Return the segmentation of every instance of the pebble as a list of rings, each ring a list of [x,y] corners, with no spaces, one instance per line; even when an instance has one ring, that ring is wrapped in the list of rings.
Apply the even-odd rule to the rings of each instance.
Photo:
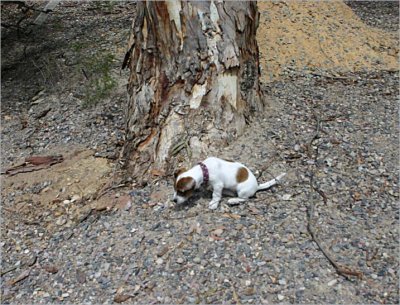
[[[70,202],[72,203],[81,199],[81,197],[80,196],[75,194],[75,195],[72,196]]]
[[[180,257],[177,259],[177,263],[179,264],[183,264],[184,263],[184,259]]]
[[[285,297],[283,295],[279,294],[278,293],[277,297],[279,301],[282,301]]]
[[[327,285],[330,286],[332,286],[336,284],[337,283],[337,279],[332,279],[334,280],[329,281]]]
[[[159,265],[163,264],[164,260],[162,258],[158,258],[156,261],[157,264]]]
[[[278,281],[279,285],[286,285],[287,284],[285,279],[279,279]]]
[[[56,221],[56,225],[60,226],[64,225],[67,221],[68,220],[64,217],[59,217]]]
[[[200,263],[201,262],[201,258],[197,256],[193,259],[194,264],[195,263]]]

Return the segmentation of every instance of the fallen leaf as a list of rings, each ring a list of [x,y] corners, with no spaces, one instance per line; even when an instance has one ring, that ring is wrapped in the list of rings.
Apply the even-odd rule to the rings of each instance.
[[[133,296],[125,294],[119,294],[117,293],[114,298],[114,302],[119,303],[120,303],[124,302],[133,297]]]
[[[221,215],[223,216],[223,217],[235,219],[240,219],[241,217],[240,215],[236,214],[229,213],[225,213]]]
[[[16,174],[21,173],[36,171],[38,170],[47,168],[54,164],[62,162],[64,159],[62,155],[55,155],[53,156],[32,156],[25,158],[25,162],[21,164],[17,165],[6,170],[5,173],[10,175],[11,176]]]
[[[167,197],[166,196],[165,192],[159,191],[155,191],[157,192],[153,192],[150,196],[151,201],[154,202],[158,202],[165,201],[163,200]]]
[[[122,286],[117,289],[116,294],[122,294],[124,290],[124,287]]]
[[[45,109],[39,113],[35,115],[35,119],[40,119],[46,116],[46,115],[53,109],[49,107]]]
[[[165,176],[165,172],[163,170],[157,169],[152,169],[151,171],[151,175],[156,176]]]
[[[361,194],[359,192],[355,192],[352,194],[352,198],[356,201],[360,201],[361,199]]]
[[[8,286],[12,286],[28,277],[30,274],[30,269],[23,271],[20,275],[15,278],[8,281],[7,284]]]
[[[225,227],[219,227],[214,230],[212,231],[211,232],[212,235],[220,236],[224,231]]]
[[[38,256],[34,255],[28,260],[27,265],[27,266],[31,267],[32,266],[37,262],[37,257]]]
[[[164,255],[169,251],[169,247],[167,246],[164,247],[164,248],[160,250],[157,254],[158,257],[162,257]]]
[[[58,272],[58,269],[53,265],[46,265],[42,267],[44,268],[43,269],[48,272],[54,274]]]
[[[41,164],[51,165],[57,163],[62,162],[64,159],[62,155],[56,155],[52,156],[34,156],[26,157],[25,160],[26,163],[29,163],[33,165],[43,165]]]
[[[200,223],[196,222],[192,224],[189,230],[189,234],[194,233],[201,234],[202,230],[201,225],[200,227]]]
[[[255,290],[254,287],[249,287],[244,290],[244,295],[249,296],[253,295],[255,294]]]
[[[261,210],[259,210],[254,207],[250,207],[248,208],[249,210],[252,215],[258,215],[263,214],[259,211]]]
[[[115,204],[115,208],[119,209],[128,210],[130,209],[132,205],[131,198],[129,195],[125,195],[121,196],[117,199],[117,203]]]
[[[109,210],[115,205],[115,199],[111,197],[112,196],[108,194],[106,195],[105,195],[99,199],[93,202],[91,206],[94,210],[98,211]]]
[[[210,238],[217,241],[225,240],[224,239],[218,236],[212,234],[211,233]]]

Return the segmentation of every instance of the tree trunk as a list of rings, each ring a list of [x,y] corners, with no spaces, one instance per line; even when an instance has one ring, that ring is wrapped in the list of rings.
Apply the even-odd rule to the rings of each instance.
[[[137,16],[133,24],[128,53],[125,58],[124,65],[130,68],[130,76],[128,86],[127,134],[122,156],[128,166],[129,174],[135,177],[145,177],[168,174],[176,162],[198,160],[206,155],[209,147],[225,145],[242,133],[246,125],[254,115],[263,108],[259,83],[259,62],[256,35],[259,18],[256,2],[246,1],[142,1],[137,3]]]

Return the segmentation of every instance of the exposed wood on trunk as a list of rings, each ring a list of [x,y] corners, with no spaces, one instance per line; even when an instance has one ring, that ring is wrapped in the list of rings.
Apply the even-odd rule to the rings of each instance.
[[[256,32],[259,18],[256,2],[188,1],[145,1],[137,3],[137,17],[134,22],[127,55],[124,64],[130,68],[131,73],[128,86],[129,100],[127,119],[127,140],[122,154],[133,177],[146,176],[149,168],[163,169],[168,173],[177,160],[186,160],[202,158],[207,152],[207,147],[224,144],[242,133],[248,120],[263,108],[259,85],[258,47],[256,41]]]

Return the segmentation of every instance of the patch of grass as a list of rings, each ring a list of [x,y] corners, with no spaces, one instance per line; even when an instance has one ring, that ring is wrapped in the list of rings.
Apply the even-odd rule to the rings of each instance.
[[[116,80],[112,76],[111,69],[112,71],[112,65],[115,58],[113,54],[109,53],[97,53],[92,57],[85,60],[84,59],[83,68],[85,71],[88,81],[84,91],[84,101],[83,106],[86,107],[93,106],[103,99],[108,97],[116,86],[117,84]]]
[[[78,52],[84,49],[87,45],[87,43],[78,41],[71,43],[71,45],[70,46],[73,51]]]

